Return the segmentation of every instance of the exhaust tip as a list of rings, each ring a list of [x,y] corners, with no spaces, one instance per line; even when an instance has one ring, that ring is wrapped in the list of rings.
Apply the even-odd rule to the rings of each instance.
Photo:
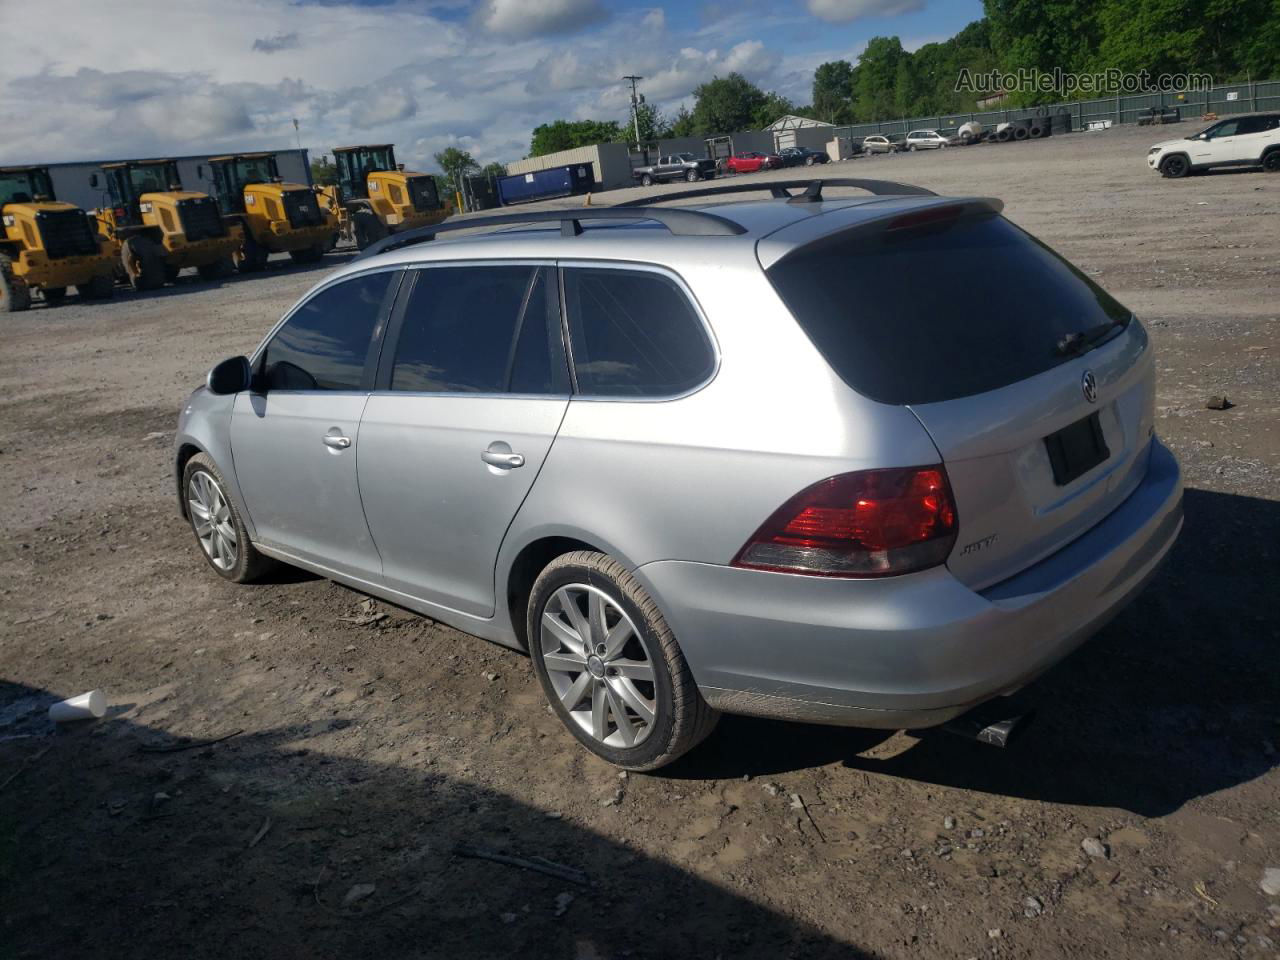
[[[1034,710],[1024,705],[1005,702],[1001,698],[982,705],[943,724],[942,729],[948,733],[999,748],[1006,748],[1028,728],[1034,716]]]

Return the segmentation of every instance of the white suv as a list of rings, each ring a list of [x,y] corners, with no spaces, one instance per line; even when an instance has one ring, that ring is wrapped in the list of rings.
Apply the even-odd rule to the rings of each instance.
[[[1181,178],[1192,172],[1227,166],[1261,166],[1269,172],[1280,172],[1280,113],[1273,112],[1235,116],[1219,121],[1201,132],[1186,138],[1161,142],[1149,148],[1147,159],[1149,167],[1170,178]]]
[[[907,135],[905,143],[908,150],[913,151],[924,149],[941,149],[948,146],[949,139],[940,135],[936,130],[915,130]]]

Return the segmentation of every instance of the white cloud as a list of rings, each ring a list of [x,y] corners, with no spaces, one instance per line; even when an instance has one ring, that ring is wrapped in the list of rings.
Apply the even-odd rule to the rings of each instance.
[[[515,37],[528,37],[547,34],[575,32],[606,18],[607,13],[598,0],[485,0],[478,12],[478,19],[485,29],[496,34]]]
[[[893,16],[920,11],[924,8],[926,0],[807,0],[807,8],[812,15],[827,22],[838,23],[846,23],[864,18],[878,16]]]
[[[598,0],[490,0],[482,8],[497,18],[491,25],[449,0],[397,0],[376,4],[270,0],[130,0],[129,19],[77,0],[41,0],[41,17],[59,25],[56,39],[36,39],[7,49],[0,62],[0,164],[290,148],[295,144],[292,118],[299,118],[302,144],[317,156],[342,143],[394,141],[399,159],[414,169],[433,169],[433,155],[450,144],[470,151],[480,162],[516,160],[526,154],[533,127],[558,118],[627,119],[630,90],[619,78],[638,73],[646,99],[670,115],[699,83],[736,70],[766,89],[806,90],[818,59],[779,55],[767,17],[756,32],[748,20],[738,33],[676,29],[656,5],[598,22],[567,41],[520,31],[572,28],[599,7]],[[137,22],[180,23],[179,42],[140,43],[136,31]],[[533,15],[511,20],[521,9]]]

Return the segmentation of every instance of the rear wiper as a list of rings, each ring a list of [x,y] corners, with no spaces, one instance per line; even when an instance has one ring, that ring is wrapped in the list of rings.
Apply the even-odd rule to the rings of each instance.
[[[1058,340],[1055,346],[1055,352],[1060,355],[1082,354],[1109,335],[1117,327],[1125,325],[1123,321],[1110,321],[1082,331],[1067,333]]]

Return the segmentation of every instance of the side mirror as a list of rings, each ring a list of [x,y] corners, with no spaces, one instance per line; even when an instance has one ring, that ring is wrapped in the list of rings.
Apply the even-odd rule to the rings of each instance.
[[[97,188],[99,185],[99,176],[95,173],[90,176],[89,181],[89,185],[93,188]]]
[[[252,380],[252,370],[249,360],[243,356],[237,356],[220,362],[208,372],[206,384],[211,393],[218,395],[227,395],[239,393],[249,388]]]

